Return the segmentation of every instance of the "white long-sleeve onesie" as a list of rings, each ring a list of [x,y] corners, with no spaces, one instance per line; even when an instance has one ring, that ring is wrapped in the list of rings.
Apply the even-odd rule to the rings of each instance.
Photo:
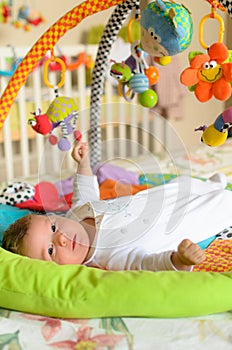
[[[80,221],[88,217],[95,218],[97,232],[91,250],[91,257],[84,264],[90,266],[113,270],[149,270],[154,271],[175,269],[170,258],[173,251],[185,237],[197,243],[216,234],[226,227],[232,225],[232,192],[223,189],[226,183],[223,177],[206,182],[188,177],[180,177],[167,184],[142,191],[132,196],[127,196],[105,201],[99,200],[99,190],[96,177],[76,175],[74,185],[73,205],[67,215],[70,218]]]

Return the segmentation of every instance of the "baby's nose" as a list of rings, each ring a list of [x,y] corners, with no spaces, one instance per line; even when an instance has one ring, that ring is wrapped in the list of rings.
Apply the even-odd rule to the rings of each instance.
[[[67,244],[67,238],[64,234],[60,233],[59,232],[56,238],[57,242],[57,243],[61,246],[65,247]]]

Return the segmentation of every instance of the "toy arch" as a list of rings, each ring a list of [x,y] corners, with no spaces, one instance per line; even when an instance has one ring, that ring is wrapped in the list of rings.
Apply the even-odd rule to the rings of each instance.
[[[112,7],[118,5],[115,10],[108,23],[103,34],[99,47],[93,72],[91,91],[91,109],[90,120],[91,158],[92,165],[96,163],[101,159],[101,131],[99,123],[100,119],[100,101],[102,92],[106,66],[111,47],[124,20],[131,9],[139,5],[140,0],[108,0],[107,2],[100,0],[86,0],[68,12],[63,16],[44,33],[27,54],[18,67],[8,84],[0,100],[0,128],[1,128],[15,99],[20,89],[25,83],[30,73],[35,67],[40,59],[44,57],[47,51],[52,49],[61,37],[69,30],[77,26],[84,18]],[[232,0],[218,0],[226,9],[229,15],[232,17]]]

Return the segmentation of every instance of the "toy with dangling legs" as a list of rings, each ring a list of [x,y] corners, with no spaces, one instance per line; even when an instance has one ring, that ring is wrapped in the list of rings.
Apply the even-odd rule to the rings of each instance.
[[[81,135],[79,131],[75,130],[76,126],[76,122],[78,117],[77,104],[73,98],[63,96],[59,97],[58,94],[58,88],[62,86],[64,82],[65,78],[65,69],[66,69],[64,61],[62,59],[52,56],[52,58],[46,61],[44,65],[44,82],[48,87],[53,88],[56,96],[50,105],[46,113],[42,114],[40,108],[38,114],[35,112],[32,113],[34,117],[29,119],[28,123],[32,126],[33,130],[43,135],[49,135],[49,142],[53,145],[57,144],[59,149],[62,151],[66,151],[71,148],[71,144],[67,137],[72,133],[75,139],[79,140]],[[51,62],[55,62],[61,65],[61,79],[55,88],[49,81],[47,77],[48,71],[48,67]],[[61,139],[51,133],[57,127],[61,127]]]

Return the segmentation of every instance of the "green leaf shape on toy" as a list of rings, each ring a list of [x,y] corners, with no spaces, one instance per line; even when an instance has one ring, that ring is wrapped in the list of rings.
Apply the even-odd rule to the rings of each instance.
[[[232,62],[232,50],[228,50],[228,57],[225,62]]]
[[[203,54],[202,52],[198,51],[191,51],[188,55],[188,59],[190,63],[192,59],[197,56]]]
[[[222,43],[215,43],[209,47],[207,55],[200,52],[194,52],[189,55],[190,63],[190,67],[187,68],[181,73],[180,80],[182,84],[191,88],[195,85],[194,93],[197,99],[201,102],[205,102],[211,99],[213,96],[217,99],[223,101],[227,100],[231,95],[232,70],[232,63],[227,61],[229,55],[229,51],[226,46]]]

